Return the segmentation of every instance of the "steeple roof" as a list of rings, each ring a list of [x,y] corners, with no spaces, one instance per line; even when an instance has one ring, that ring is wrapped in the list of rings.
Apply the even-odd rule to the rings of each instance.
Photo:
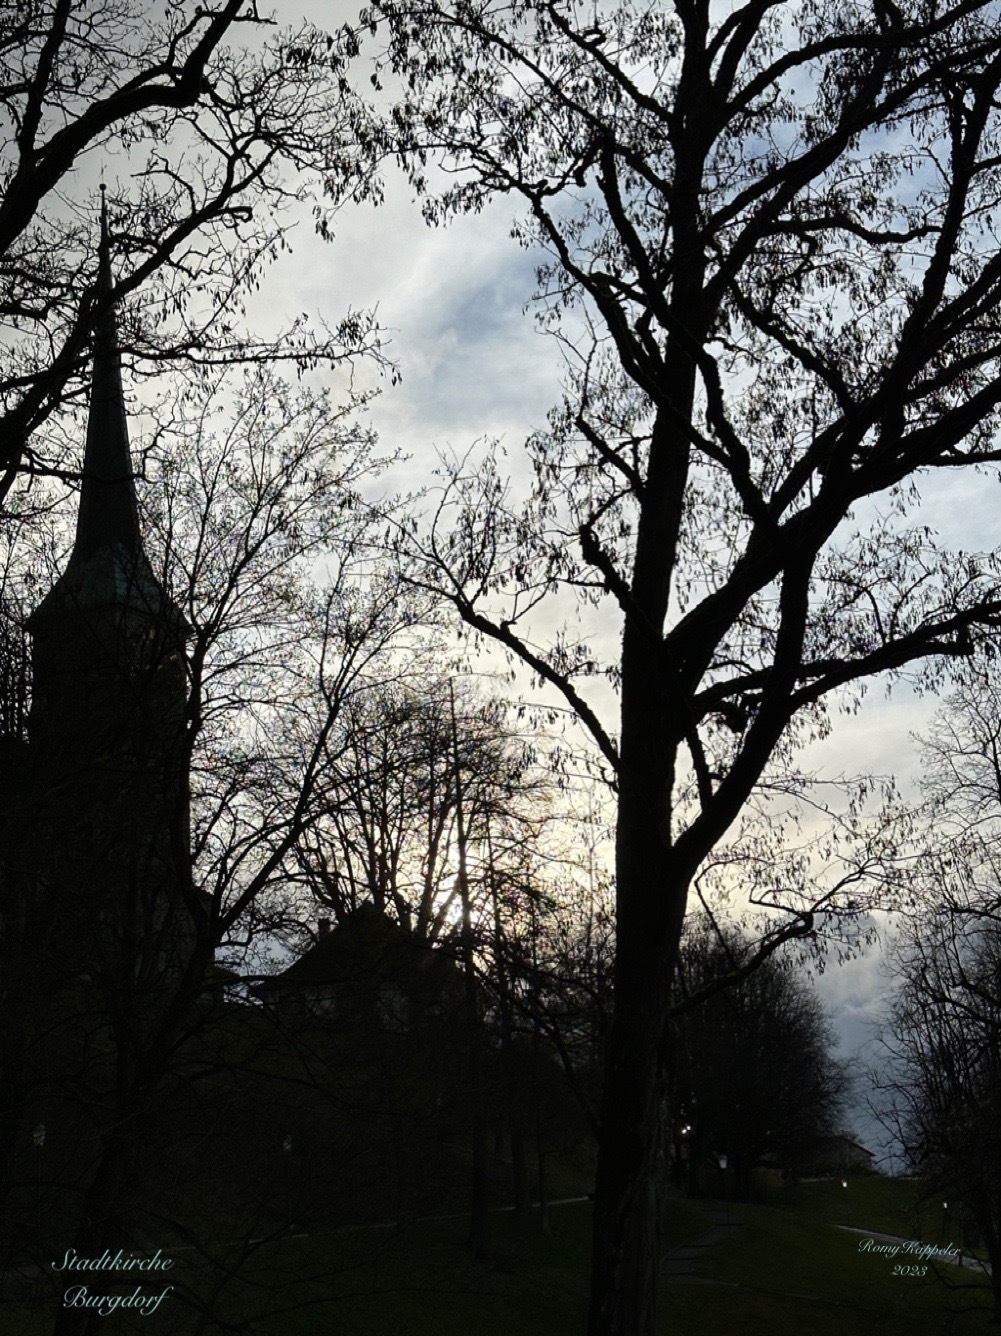
[[[106,204],[102,188],[101,230],[97,295],[105,307],[94,332],[93,365],[85,455],[74,551],[76,558],[85,558],[113,543],[134,554],[142,551],[135,487],[122,383],[114,306],[109,300],[113,289]]]
[[[109,301],[113,289],[107,214],[102,185],[101,227],[97,300],[103,307],[94,331],[92,375],[85,449],[75,543],[65,571],[28,621],[34,631],[53,613],[67,611],[90,612],[105,607],[138,612],[152,618],[165,618],[180,629],[185,625],[180,611],[172,605],[154,575],[142,543],[122,381],[114,304]]]

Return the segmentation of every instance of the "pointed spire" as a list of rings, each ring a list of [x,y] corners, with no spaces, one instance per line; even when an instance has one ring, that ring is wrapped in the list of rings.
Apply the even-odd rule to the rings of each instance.
[[[83,559],[109,544],[120,544],[126,551],[138,555],[141,550],[140,529],[123,391],[114,306],[109,300],[113,288],[105,186],[101,184],[101,229],[99,254],[98,301],[105,305],[94,331],[92,380],[82,486],[73,556]]]
[[[141,540],[136,492],[127,427],[115,317],[107,209],[102,185],[101,225],[97,300],[102,308],[94,329],[92,382],[83,472],[75,541],[66,569],[28,620],[34,635],[52,635],[68,615],[73,620],[102,610],[157,619],[183,640],[188,628],[182,613],[172,604],[152,570]]]

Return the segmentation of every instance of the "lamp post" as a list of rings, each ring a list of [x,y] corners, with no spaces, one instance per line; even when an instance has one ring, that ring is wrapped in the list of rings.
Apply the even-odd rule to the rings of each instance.
[[[687,1187],[688,1196],[692,1196],[691,1172],[689,1139],[692,1129],[691,1123],[680,1120],[675,1125],[675,1137],[674,1142],[675,1156],[674,1175],[676,1188],[683,1190]]]
[[[291,1154],[293,1147],[293,1142],[291,1134],[287,1134],[283,1140],[282,1149],[286,1157],[290,1157],[286,1161],[287,1196],[288,1208],[288,1220],[290,1232],[292,1227],[294,1216],[293,1185],[292,1178]]]
[[[730,1234],[732,1227],[731,1223],[729,1181],[727,1174],[728,1162],[728,1158],[726,1154],[721,1154],[717,1157],[724,1183],[727,1225],[728,1234]]]

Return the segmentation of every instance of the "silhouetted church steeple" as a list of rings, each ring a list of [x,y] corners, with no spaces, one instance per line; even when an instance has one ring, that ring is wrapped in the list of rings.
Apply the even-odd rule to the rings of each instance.
[[[123,390],[114,306],[109,302],[113,290],[106,202],[102,195],[97,298],[105,307],[94,334],[92,379],[83,473],[74,552],[84,559],[109,544],[120,544],[127,552],[138,553],[142,548]]]
[[[157,970],[183,957],[191,937],[187,754],[185,733],[187,623],[156,578],[143,546],[121,377],[106,212],[102,202],[97,301],[101,310],[94,334],[91,390],[75,541],[64,571],[28,620],[32,638],[32,696],[27,728],[36,805],[49,864],[48,881],[81,959],[102,959],[108,969],[130,971],[140,957],[158,962]]]
[[[97,300],[104,307],[94,333],[91,391],[75,542],[66,570],[28,621],[33,633],[44,632],[52,615],[90,613],[115,607],[121,612],[136,612],[174,627],[183,636],[183,618],[165,595],[150,566],[141,538],[133,467],[122,383],[115,310],[109,299],[113,290],[106,208],[102,197]]]

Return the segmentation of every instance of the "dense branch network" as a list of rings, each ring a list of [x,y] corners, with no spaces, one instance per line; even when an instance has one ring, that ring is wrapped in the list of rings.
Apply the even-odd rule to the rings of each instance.
[[[565,406],[530,444],[537,483],[527,507],[512,504],[492,467],[454,468],[450,490],[419,553],[420,578],[443,589],[471,625],[520,657],[563,696],[616,766],[617,746],[585,692],[594,654],[578,668],[541,648],[532,632],[539,603],[565,586],[605,596],[656,667],[667,748],[686,747],[699,774],[701,848],[727,826],[795,715],[857,680],[899,672],[920,660],[964,657],[1001,610],[994,560],[938,554],[930,533],[906,522],[911,479],[936,468],[990,462],[999,391],[997,319],[1001,263],[979,230],[997,207],[989,169],[998,152],[995,105],[1001,69],[985,7],[961,7],[887,24],[879,13],[846,26],[801,7],[795,51],[768,29],[767,7],[745,6],[714,30],[697,4],[641,23],[629,6],[607,7],[593,24],[563,5],[476,6],[454,11],[439,5],[380,6],[392,33],[387,57],[414,85],[397,140],[422,156],[438,150],[462,181],[427,208],[438,219],[499,191],[520,193],[530,208],[526,234],[554,256],[542,279],[553,303],[580,309],[564,319],[564,336],[578,351]],[[878,523],[845,536],[844,519],[856,507],[880,507]],[[403,18],[431,34],[422,52],[407,44]],[[477,69],[477,90],[457,75],[462,60]],[[643,56],[652,48],[666,57],[656,73]]]
[[[351,312],[333,329],[301,317],[276,336],[248,332],[241,318],[247,298],[259,285],[262,269],[285,248],[288,208],[326,190],[364,193],[370,178],[352,128],[352,106],[341,75],[354,43],[329,40],[322,63],[313,58],[314,34],[275,32],[250,0],[223,0],[212,6],[172,0],[154,17],[121,0],[50,0],[42,5],[6,9],[0,25],[5,74],[0,89],[4,168],[0,180],[0,324],[5,347],[0,385],[0,494],[7,496],[25,457],[33,474],[66,471],[50,443],[28,442],[61,405],[81,400],[92,332],[112,302],[119,309],[121,342],[135,369],[154,372],[174,362],[207,368],[236,362],[328,364],[363,352],[381,358],[373,321]],[[98,170],[106,182],[117,278],[113,291],[99,294],[96,278]],[[316,226],[328,232],[326,206],[316,205]]]
[[[524,201],[520,239],[546,252],[539,276],[543,316],[568,356],[565,400],[527,444],[533,484],[521,499],[495,453],[482,462],[452,461],[440,504],[424,526],[399,531],[411,581],[444,595],[473,630],[522,660],[577,716],[614,772],[617,798],[615,1011],[605,1070],[590,1326],[592,1336],[646,1336],[656,1328],[656,1217],[644,1194],[655,1172],[661,1044],[690,889],[734,831],[747,847],[741,870],[764,862],[753,819],[775,817],[767,793],[789,792],[797,747],[829,731],[828,699],[854,707],[868,680],[916,672],[929,687],[992,641],[1001,611],[998,554],[947,550],[919,512],[943,475],[996,463],[1001,386],[1001,228],[998,7],[992,2],[836,6],[748,1],[723,12],[701,0],[679,0],[672,8],[613,2],[378,0],[366,17],[406,95],[379,131],[427,196],[432,160],[455,182],[425,205],[434,223],[503,194]],[[603,655],[596,649],[603,616],[621,628],[621,648]],[[618,733],[604,721],[609,684],[618,691]],[[809,891],[816,867],[802,858],[799,890]]]

